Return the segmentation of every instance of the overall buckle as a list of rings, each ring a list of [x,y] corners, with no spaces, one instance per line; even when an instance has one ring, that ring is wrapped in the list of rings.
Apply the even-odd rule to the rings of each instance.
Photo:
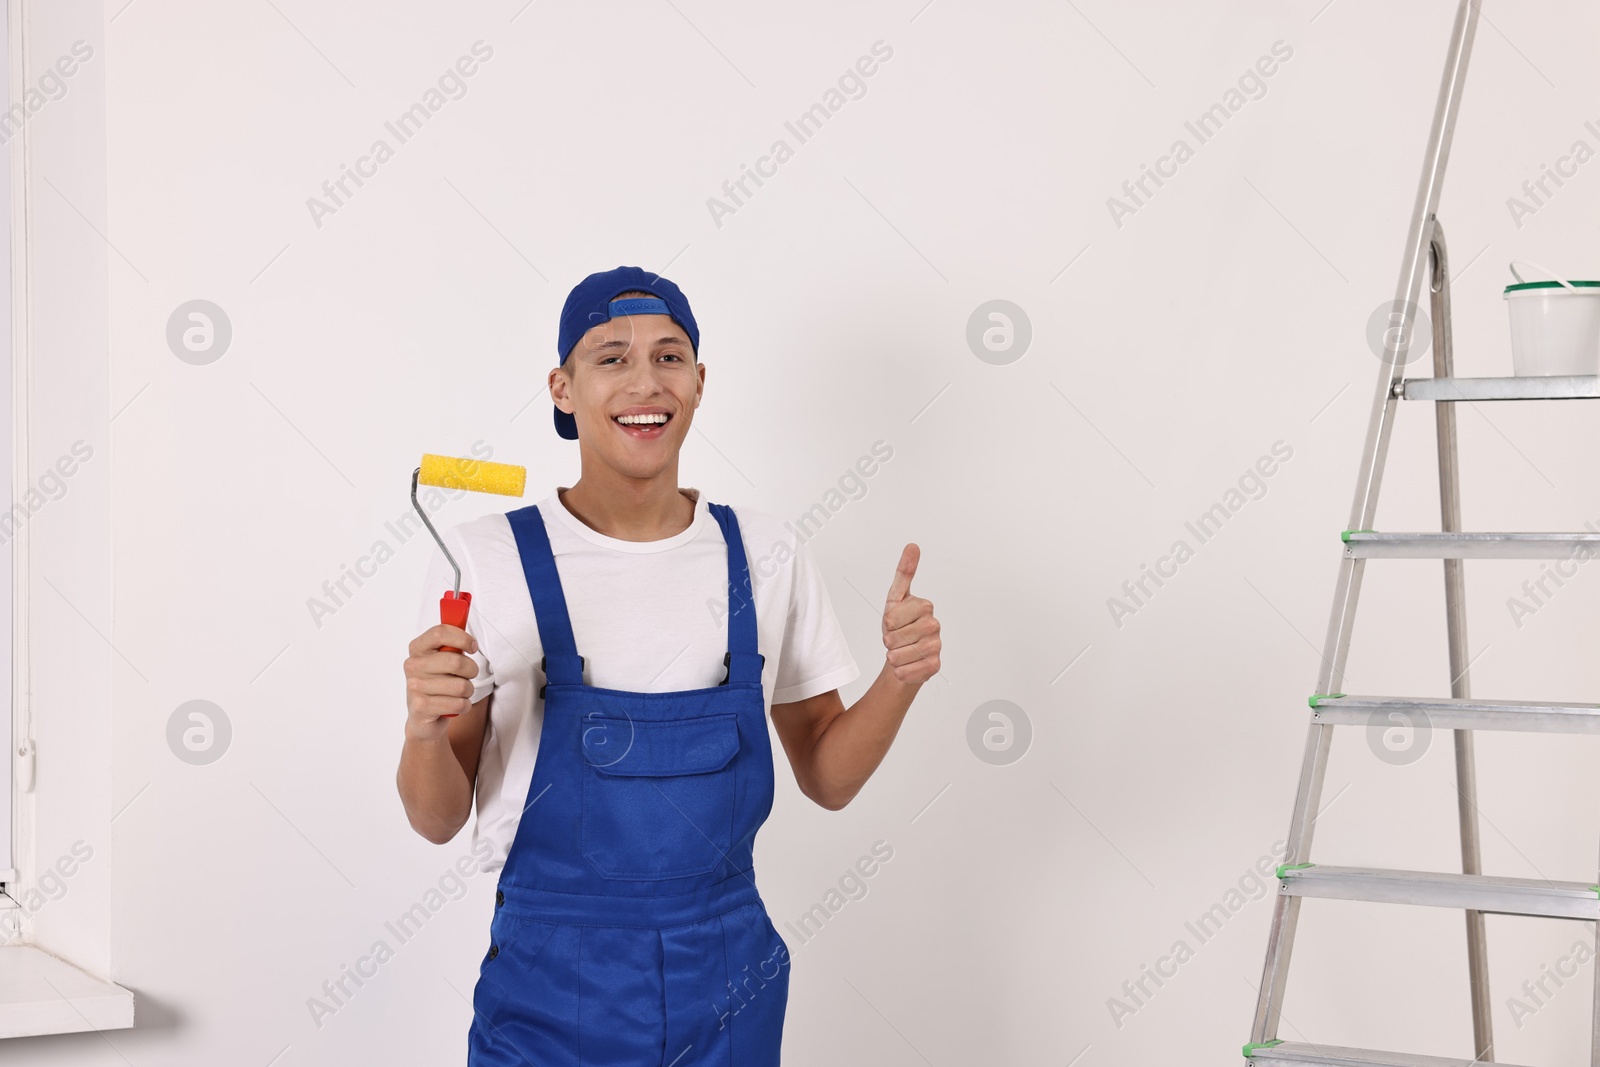
[[[723,685],[728,684],[731,674],[731,651],[726,653],[724,657],[725,676],[717,685]],[[762,669],[764,669],[765,658],[764,654],[757,653]]]
[[[548,676],[547,667],[547,656],[541,655],[540,670]],[[548,683],[540,686],[537,693],[538,698],[542,701],[545,697],[545,692]],[[586,663],[586,658],[580,655],[579,657],[580,669],[580,678]]]

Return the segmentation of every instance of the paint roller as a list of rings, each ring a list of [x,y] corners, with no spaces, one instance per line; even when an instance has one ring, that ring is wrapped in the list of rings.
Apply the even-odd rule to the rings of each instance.
[[[440,602],[440,617],[443,624],[466,629],[472,594],[460,590],[460,568],[417,500],[417,490],[419,485],[520,497],[524,494],[526,472],[524,467],[480,460],[425,454],[412,477],[411,500],[419,516],[450,564],[454,574],[454,588],[444,592]],[[441,646],[441,651],[460,652],[457,648]]]

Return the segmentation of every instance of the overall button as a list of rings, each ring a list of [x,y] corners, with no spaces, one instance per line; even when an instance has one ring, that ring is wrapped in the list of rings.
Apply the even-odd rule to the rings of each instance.
[[[504,894],[502,890],[497,889],[496,894],[496,906],[499,907],[504,905]]]
[[[492,944],[488,953],[488,957],[491,961],[496,958],[499,950],[497,945]]]

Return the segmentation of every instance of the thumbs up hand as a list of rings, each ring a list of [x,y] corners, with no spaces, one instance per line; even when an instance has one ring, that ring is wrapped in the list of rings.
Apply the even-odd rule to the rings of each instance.
[[[887,651],[886,660],[898,681],[907,685],[919,685],[938,672],[940,665],[940,624],[934,616],[932,601],[911,595],[909,588],[920,558],[920,548],[914,543],[905,546],[887,597],[883,618],[883,638]]]

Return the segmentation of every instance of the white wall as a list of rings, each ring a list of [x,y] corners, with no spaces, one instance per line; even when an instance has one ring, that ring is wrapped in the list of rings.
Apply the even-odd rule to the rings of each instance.
[[[127,825],[117,813],[136,788],[121,743],[138,729],[118,694],[118,672],[131,669],[115,649],[127,650],[114,611],[113,427],[117,390],[110,376],[108,260],[117,254],[108,247],[106,87],[105,27],[99,12],[86,4],[22,5],[23,83],[42,101],[10,143],[27,157],[21,188],[28,224],[12,237],[24,243],[29,265],[25,305],[18,316],[28,344],[19,378],[17,499],[29,512],[9,544],[22,574],[16,584],[24,621],[16,664],[19,717],[36,746],[36,791],[21,796],[17,857],[26,916],[21,934],[103,977],[118,970],[119,905],[131,902],[117,870],[118,835]],[[63,78],[54,65],[65,56],[72,74]],[[72,55],[75,45],[90,57],[81,63]]]
[[[420,452],[464,452],[481,439],[542,488],[576,479],[576,451],[553,435],[541,390],[566,289],[587,272],[633,262],[681,283],[703,327],[708,387],[681,469],[710,499],[798,515],[881,438],[895,454],[813,543],[865,676],[879,664],[878,611],[902,545],[922,545],[916,591],[935,600],[947,651],[872,784],[842,813],[823,812],[785,781],[760,848],[760,885],[779,927],[817,902],[881,838],[895,856],[794,960],[787,1063],[1235,1063],[1253,1012],[1271,905],[1251,900],[1205,945],[1187,931],[1286,831],[1333,579],[1377,363],[1363,338],[1369,313],[1392,296],[1454,2],[856,4],[579,4],[220,4],[118,1],[31,7],[35,58],[90,38],[97,54],[43,123],[31,184],[36,249],[30,457],[41,470],[81,437],[96,451],[35,535],[32,671],[41,786],[36,864],[86,837],[95,855],[38,921],[40,939],[140,995],[135,1031],[8,1042],[0,1056],[34,1064],[460,1063],[494,887],[481,877],[318,1027],[306,1005],[467,852],[468,834],[437,848],[408,830],[392,782],[404,721],[400,668],[432,544],[414,539],[319,627],[306,601],[387,533]],[[1441,210],[1455,263],[1459,372],[1510,373],[1503,287],[1513,255],[1596,278],[1597,162],[1518,229],[1504,201],[1580,138],[1599,148],[1592,4],[1486,4]],[[1464,1056],[1471,1054],[1459,914],[1310,901],[1295,954],[1284,1037]],[[1465,521],[1474,529],[1571,529],[1600,518],[1593,408],[1579,404],[1463,410]],[[1599,829],[1592,740],[1489,735],[1480,738],[1486,870],[1591,879]],[[1457,862],[1448,738],[1405,768],[1380,763],[1355,729],[1335,745],[1314,859],[1443,870]],[[1592,700],[1600,675],[1587,655],[1600,579],[1586,571],[1518,629],[1505,604],[1537,564],[1469,567],[1475,691],[1488,696]],[[1348,675],[1352,692],[1445,693],[1438,563],[1373,564]],[[1518,1028],[1505,999],[1592,927],[1496,917],[1488,923],[1501,1060],[1558,1063],[1582,1056],[1593,966]],[[1281,39],[1294,56],[1136,215],[1114,226],[1105,203]],[[1144,608],[1117,627],[1105,603],[1280,440],[1293,456]],[[494,56],[342,209],[315,224],[305,204],[480,39]],[[894,55],[737,213],[716,225],[705,203],[881,39]],[[1437,521],[1429,412],[1403,410],[1378,525],[1422,530]],[[968,316],[997,297],[1026,309],[1034,339],[1022,360],[995,367],[967,347]],[[968,719],[988,700],[1014,701],[1033,725],[1026,758],[994,767],[968,749]],[[211,300],[232,320],[232,345],[209,366],[176,359],[164,336],[174,308]],[[168,720],[191,699],[218,704],[233,729],[224,758],[194,767],[168,749]],[[1196,954],[1120,1027],[1106,1001],[1182,938]],[[463,498],[447,507],[449,523],[504,504]],[[80,784],[48,790],[66,760]]]

